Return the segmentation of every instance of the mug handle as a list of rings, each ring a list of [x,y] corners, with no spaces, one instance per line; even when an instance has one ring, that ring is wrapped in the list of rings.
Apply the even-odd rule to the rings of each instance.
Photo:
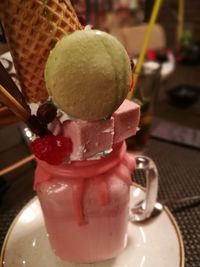
[[[146,156],[141,155],[135,157],[136,167],[136,169],[144,170],[145,171],[146,183],[146,190],[145,199],[136,204],[134,207],[130,207],[130,221],[132,222],[136,222],[143,221],[151,216],[152,213],[157,200],[158,186],[158,180],[159,176],[158,175],[158,171],[156,166],[152,159]]]

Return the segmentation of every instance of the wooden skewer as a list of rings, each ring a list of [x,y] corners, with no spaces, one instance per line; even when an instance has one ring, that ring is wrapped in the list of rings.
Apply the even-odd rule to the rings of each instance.
[[[30,117],[30,113],[11,95],[0,83],[0,98],[2,102],[4,102],[5,105],[7,105],[9,109],[21,119],[24,121],[25,121]]]
[[[0,61],[0,84],[7,90],[9,94],[13,96],[13,98],[17,100],[21,105],[23,107],[29,112],[30,112],[30,109],[28,105],[24,96],[18,88],[12,79],[8,72],[5,68]]]
[[[16,123],[20,121],[19,117],[18,117],[12,113],[9,115],[1,117],[3,116],[0,116],[0,130],[3,126],[4,127],[8,125]]]
[[[7,108],[9,107],[4,106],[2,107],[0,107],[0,117],[1,115],[2,114],[9,114],[12,112]]]
[[[35,156],[33,155],[29,155],[31,156],[28,156],[19,161],[18,161],[15,163],[1,170],[0,171],[0,176],[6,175],[8,173],[15,170],[20,167],[31,161],[35,159]]]
[[[4,102],[4,104],[8,106],[9,109],[18,117],[27,124],[30,129],[36,134],[40,136],[49,134],[51,133],[45,124],[42,124],[40,120],[35,116],[31,116],[31,115],[30,111],[25,108],[18,99],[14,98],[10,93],[8,90],[6,90],[0,83],[0,100]]]

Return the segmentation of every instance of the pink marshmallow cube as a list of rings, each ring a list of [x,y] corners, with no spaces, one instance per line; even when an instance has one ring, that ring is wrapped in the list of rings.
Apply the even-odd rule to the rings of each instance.
[[[125,100],[117,110],[113,113],[114,123],[114,139],[113,143],[117,143],[122,141],[131,136],[136,134],[138,128],[140,116],[140,106],[132,101],[126,100]]]
[[[108,120],[102,120],[90,122],[81,120],[69,121],[65,121],[63,124],[63,136],[71,138],[73,145],[73,150],[71,156],[71,160],[77,160],[86,159],[94,156],[99,153],[111,148],[113,143],[113,131],[114,127],[113,118]]]

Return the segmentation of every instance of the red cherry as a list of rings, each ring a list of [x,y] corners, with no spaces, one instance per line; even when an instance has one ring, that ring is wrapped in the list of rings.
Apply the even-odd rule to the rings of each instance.
[[[44,137],[38,138],[33,142],[32,142],[30,146],[33,153],[38,159],[45,161],[50,164],[54,165],[58,165],[62,163],[70,154],[72,151],[72,143],[70,139],[62,136],[60,136],[49,135]]]

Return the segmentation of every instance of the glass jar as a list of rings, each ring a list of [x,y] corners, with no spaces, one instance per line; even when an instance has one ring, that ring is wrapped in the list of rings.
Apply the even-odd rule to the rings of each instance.
[[[123,250],[127,243],[127,228],[129,212],[129,190],[132,183],[130,174],[135,168],[135,162],[133,156],[127,153],[125,143],[121,143],[114,146],[113,151],[104,158],[97,160],[79,161],[59,166],[54,166],[38,160],[35,176],[35,186],[41,205],[49,238],[52,248],[57,256],[66,261],[81,263],[90,263],[104,260],[115,257]]]

